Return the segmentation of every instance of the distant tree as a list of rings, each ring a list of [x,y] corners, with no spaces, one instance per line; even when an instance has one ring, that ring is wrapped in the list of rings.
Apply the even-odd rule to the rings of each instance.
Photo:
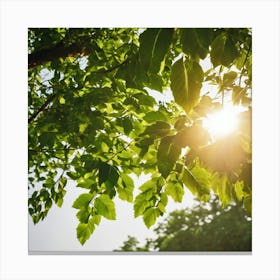
[[[158,227],[154,230],[157,237],[147,242],[144,247],[151,251],[227,251],[252,251],[252,225],[251,220],[240,205],[230,205],[225,208],[221,207],[219,200],[215,199],[210,202],[202,204],[198,204],[193,208],[187,208],[183,210],[177,210],[170,213],[164,222],[160,223]],[[142,251],[142,247],[131,246],[129,251]],[[132,239],[136,245],[138,241],[133,237],[129,237],[128,241],[124,241],[124,245],[129,243],[127,242]],[[123,246],[119,249],[126,252],[127,247]]]
[[[134,217],[141,216],[148,228],[165,212],[168,196],[181,203],[185,186],[202,201],[207,201],[211,190],[217,194],[224,206],[234,201],[242,201],[244,207],[250,214],[252,189],[251,178],[251,87],[252,73],[251,30],[247,28],[114,28],[30,28],[28,34],[28,139],[29,212],[35,224],[44,219],[53,205],[62,206],[68,181],[73,181],[77,187],[86,190],[72,204],[78,211],[77,237],[82,245],[89,239],[102,217],[111,220],[116,219],[115,196],[134,204]],[[209,113],[221,110],[226,100],[232,104],[244,106],[245,111],[239,115],[240,123],[237,131],[223,139],[213,141],[201,122]],[[140,188],[138,194],[134,197],[134,183],[130,175],[144,173],[151,173],[151,179]],[[174,100],[170,102],[160,101],[152,97],[151,90],[161,93],[169,90]],[[201,93],[202,85],[215,86],[216,93]],[[204,72],[201,66],[204,59],[210,60],[210,69]]]

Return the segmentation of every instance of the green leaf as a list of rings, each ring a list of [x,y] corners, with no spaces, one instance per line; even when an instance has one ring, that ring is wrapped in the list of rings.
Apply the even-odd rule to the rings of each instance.
[[[95,229],[93,225],[84,223],[80,223],[77,227],[76,229],[77,237],[79,241],[82,245],[89,239],[94,230]]]
[[[173,29],[167,28],[149,28],[141,34],[139,39],[140,43],[139,52],[140,57],[140,61],[145,71],[148,71],[154,73],[159,73],[160,69],[162,61],[163,61],[172,39],[173,33]]]
[[[118,194],[120,199],[125,201],[132,202],[133,200],[133,192],[129,189],[123,188],[119,186],[118,185],[117,190]]]
[[[234,86],[232,92],[232,103],[235,105],[239,105],[246,93],[246,89],[244,88],[242,88],[238,86]]]
[[[99,185],[100,185],[104,182],[109,181],[113,187],[114,186],[118,183],[117,182],[119,177],[119,173],[116,167],[113,166],[103,162],[100,162],[99,165]]]
[[[182,202],[183,194],[184,196],[184,191],[183,187],[180,183],[176,182],[168,182],[165,188],[165,193],[173,198],[174,202]]]
[[[116,214],[114,202],[112,201],[108,195],[102,194],[104,195],[101,195],[95,199],[94,206],[97,210],[98,214],[99,214],[110,220],[115,220],[116,218]]]
[[[62,206],[64,201],[63,198],[58,198],[56,202],[56,204],[59,208],[60,207]]]
[[[95,182],[91,179],[83,179],[82,181],[78,183],[77,187],[88,189],[92,188],[91,187]]]
[[[90,219],[88,223],[93,224],[99,225],[101,221],[101,216],[99,215],[95,215],[97,214],[93,215]]]
[[[191,55],[194,58],[200,57],[201,59],[205,58],[208,52],[208,47],[205,40],[203,40],[202,35],[201,37],[202,32],[199,33],[197,28],[184,28],[186,29],[181,29],[181,38],[183,51],[187,54]],[[207,36],[207,32],[203,32],[206,34]]]
[[[159,28],[148,28],[141,34],[139,39],[140,45],[139,49],[140,61],[145,71],[148,71],[149,67],[150,67],[153,54],[153,50],[156,43],[156,41],[158,34],[160,30]]]
[[[82,208],[76,215],[76,216],[82,224],[83,223],[88,223],[88,221],[90,214],[88,211],[88,209]]]
[[[65,99],[62,97],[59,98],[59,103],[61,104],[65,104]]]
[[[162,138],[159,146],[157,155],[158,165],[158,169],[162,176],[165,178],[168,176],[173,169],[175,164],[179,157],[181,153],[181,147],[178,146],[171,142],[173,138],[174,137],[167,137],[169,136]]]
[[[156,220],[159,215],[159,210],[157,208],[153,207],[149,208],[145,211],[143,216],[143,220],[147,228],[149,228],[153,225],[155,224]]]
[[[190,111],[191,107],[189,100],[190,99],[188,89],[188,75],[187,70],[184,63],[184,59],[182,56],[182,58],[178,60],[172,65],[171,74],[171,88],[175,102],[182,107],[187,113]]]
[[[151,64],[150,71],[155,73],[159,73],[162,63],[163,62],[169,47],[170,46],[173,34],[173,29],[171,28],[161,28],[158,33],[154,47],[152,54]]]
[[[131,178],[131,177],[124,173],[121,173],[121,178],[125,188],[132,189],[133,191],[134,187],[134,182]]]
[[[184,167],[182,177],[183,182],[187,188],[191,191],[193,195],[197,195],[203,200],[207,200],[210,192],[208,186],[204,185],[203,183],[205,174],[204,174],[201,176],[199,182],[198,180],[192,173],[188,168]],[[197,175],[198,175],[197,171],[196,174]]]
[[[150,207],[151,206],[151,202],[150,201],[146,199],[145,195],[142,194],[144,193],[140,193],[140,194],[136,196],[134,203],[134,216],[135,218],[141,215],[142,215],[146,208]]]
[[[159,111],[154,111],[156,112],[148,112],[146,113],[144,118],[143,119],[148,122],[151,123],[149,122],[164,121],[168,121],[168,118],[167,117],[163,112]]]
[[[228,87],[232,86],[233,83],[237,76],[237,73],[233,71],[231,71],[229,72],[224,74],[223,79],[223,85],[224,87]]]
[[[214,67],[218,66],[219,65],[223,65],[227,67],[229,67],[232,62],[238,57],[238,52],[230,37],[227,34],[223,33],[216,37],[212,43],[211,48],[211,54],[210,52],[211,57],[211,61]]]
[[[236,196],[237,200],[240,201],[241,201],[244,195],[243,191],[244,183],[241,181],[237,181],[234,185],[234,189]]]
[[[73,208],[80,209],[87,208],[90,202],[93,198],[93,194],[91,193],[84,193],[86,194],[81,194],[74,202],[72,206]]]
[[[142,135],[147,135],[161,137],[165,136],[169,134],[171,128],[169,124],[166,122],[161,121],[157,121],[156,123],[151,125],[147,127],[145,131]]]
[[[144,192],[148,190],[156,190],[157,186],[157,184],[158,178],[153,178],[149,180],[142,184],[139,188],[142,192]]]
[[[217,173],[216,172],[212,178],[212,188],[214,192],[218,195],[223,207],[227,206],[232,200],[231,193],[231,187],[228,181],[228,177],[225,175],[221,175]]]
[[[133,197],[134,183],[133,181],[127,174],[123,173],[121,175],[121,180],[122,186],[118,186],[117,188],[119,196],[119,198],[126,201],[131,202],[133,201]]]

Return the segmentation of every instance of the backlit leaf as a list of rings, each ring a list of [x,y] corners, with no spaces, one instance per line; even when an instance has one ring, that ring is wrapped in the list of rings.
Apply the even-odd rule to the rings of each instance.
[[[91,225],[84,223],[80,223],[77,227],[76,229],[77,237],[81,244],[84,245],[84,244],[90,237],[94,230],[94,227]]]
[[[152,205],[151,204],[149,200],[141,193],[140,194],[136,196],[134,203],[134,216],[135,218],[141,215],[142,215],[146,208],[147,208]]]
[[[103,194],[96,198],[94,202],[94,206],[97,210],[98,214],[99,214],[110,220],[115,220],[116,218],[116,214],[114,202],[112,201],[108,195]]]
[[[198,195],[201,199],[206,200],[207,200],[210,192],[208,188],[207,188],[202,184],[197,179],[188,168],[184,167],[182,177],[182,179],[185,185],[193,194],[194,195]]]
[[[182,185],[178,182],[168,182],[165,188],[165,193],[173,198],[174,202],[182,202],[182,199],[184,194],[184,190]]]
[[[87,208],[89,204],[93,197],[93,194],[91,193],[84,193],[86,194],[81,194],[74,202],[72,206],[74,208],[78,209]]]
[[[227,67],[238,57],[238,52],[230,37],[226,34],[222,33],[216,37],[212,43],[211,48],[211,54],[210,52],[211,57],[211,61],[214,66],[215,67],[219,65],[223,65]]]
[[[144,212],[143,217],[144,222],[147,228],[149,228],[153,225],[155,224],[156,220],[159,215],[159,210],[157,208],[153,207],[152,207],[148,209]]]
[[[164,137],[166,138],[162,138],[162,139],[159,146],[157,155],[158,165],[158,169],[161,174],[165,179],[173,169],[173,168],[181,153],[181,148],[178,146],[171,142],[173,138],[174,137]]]
[[[188,75],[186,67],[185,66],[184,59],[182,56],[182,58],[178,60],[172,65],[171,74],[171,88],[175,102],[179,105],[188,113],[192,107],[191,106],[189,99],[188,84]]]

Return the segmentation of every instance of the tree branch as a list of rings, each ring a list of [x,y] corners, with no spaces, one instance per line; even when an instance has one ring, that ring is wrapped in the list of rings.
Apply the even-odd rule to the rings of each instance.
[[[89,50],[84,47],[83,46],[74,44],[69,46],[65,46],[60,42],[55,46],[37,51],[28,55],[28,69],[33,68],[46,62],[55,60],[61,58],[65,58],[69,56],[82,55],[88,54]]]
[[[49,104],[54,100],[57,95],[55,94],[51,94],[53,95],[50,95],[43,105],[39,108],[39,110],[34,113],[29,117],[28,122],[29,123],[33,122],[40,113],[44,111]]]

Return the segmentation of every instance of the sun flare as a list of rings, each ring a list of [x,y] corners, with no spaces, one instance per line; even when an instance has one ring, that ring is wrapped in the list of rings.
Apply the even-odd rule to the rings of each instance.
[[[210,134],[214,139],[221,138],[228,135],[233,132],[238,128],[238,115],[242,110],[243,109],[238,106],[226,106],[221,110],[220,110],[208,115],[207,116],[203,121],[203,126]]]

